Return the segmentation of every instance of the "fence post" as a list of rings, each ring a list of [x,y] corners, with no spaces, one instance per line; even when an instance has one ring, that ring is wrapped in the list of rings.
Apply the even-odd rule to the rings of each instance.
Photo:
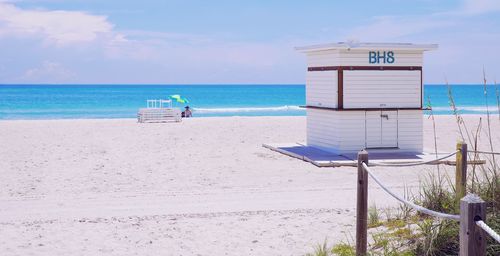
[[[475,221],[480,220],[485,221],[486,215],[486,203],[478,196],[474,194],[469,194],[460,200],[460,234],[459,232],[460,240],[460,256],[484,256],[486,253],[486,234],[480,227],[476,225]]]
[[[368,175],[366,171],[362,165],[363,162],[368,164],[368,151],[363,150],[358,153],[358,161],[357,165],[358,171],[357,198],[357,204],[356,227],[356,256],[365,256],[367,253],[367,226],[368,218],[367,220],[368,202]]]
[[[455,181],[456,197],[458,203],[460,199],[464,197],[466,193],[467,171],[467,144],[462,141],[457,143],[456,148],[458,151],[456,155],[456,173],[455,177],[456,183]]]

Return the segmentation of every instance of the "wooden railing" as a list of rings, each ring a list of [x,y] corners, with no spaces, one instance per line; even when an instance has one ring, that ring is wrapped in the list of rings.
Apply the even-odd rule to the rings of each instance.
[[[172,100],[168,99],[148,99],[147,102],[147,108],[171,108],[172,106]]]

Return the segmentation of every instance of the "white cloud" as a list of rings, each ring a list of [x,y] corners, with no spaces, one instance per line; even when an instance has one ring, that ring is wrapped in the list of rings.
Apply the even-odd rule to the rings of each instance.
[[[109,41],[120,40],[124,40],[124,36],[113,31],[113,24],[110,23],[105,16],[92,15],[84,12],[76,11],[50,10],[28,10],[22,9],[10,4],[0,2],[0,37],[16,36],[21,37],[40,37],[46,42],[61,46],[77,43],[86,43],[94,41],[101,37]]]
[[[58,62],[48,61],[43,61],[40,66],[26,70],[23,76],[22,80],[30,82],[62,82],[67,81],[75,77],[75,74],[71,71]]]

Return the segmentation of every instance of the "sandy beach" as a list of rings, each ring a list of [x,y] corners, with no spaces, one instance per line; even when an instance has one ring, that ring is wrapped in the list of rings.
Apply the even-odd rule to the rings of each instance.
[[[305,162],[285,156],[262,147],[263,143],[305,142],[305,117],[216,117],[187,119],[180,123],[139,124],[133,119],[0,121],[0,255],[301,255],[313,251],[312,247],[326,239],[331,243],[353,238],[355,229],[356,169],[351,167],[335,168],[319,168]],[[398,169],[376,167],[380,179],[395,191],[402,193],[406,185],[416,191],[425,173],[437,171],[434,166]],[[459,136],[453,116],[436,116],[437,139],[440,152],[452,152]],[[370,186],[369,201],[379,207],[397,206],[396,202],[372,182]],[[432,121],[424,117],[424,148],[432,153],[434,146]],[[500,138],[498,116],[492,116],[492,131],[497,142]],[[466,119],[469,129],[475,130],[480,116],[469,115]],[[480,143],[481,149],[488,150],[485,133],[486,121],[483,116],[483,131]],[[443,172],[453,177],[453,167],[448,166]]]

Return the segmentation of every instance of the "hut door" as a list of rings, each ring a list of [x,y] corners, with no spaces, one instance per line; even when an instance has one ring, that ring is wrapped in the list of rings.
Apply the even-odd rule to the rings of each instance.
[[[397,111],[366,111],[366,148],[392,148],[397,147]]]
[[[398,146],[397,135],[398,131],[397,130],[397,126],[398,122],[397,117],[398,119],[397,111],[381,111],[381,115],[382,135],[382,147],[387,148],[394,148]]]

